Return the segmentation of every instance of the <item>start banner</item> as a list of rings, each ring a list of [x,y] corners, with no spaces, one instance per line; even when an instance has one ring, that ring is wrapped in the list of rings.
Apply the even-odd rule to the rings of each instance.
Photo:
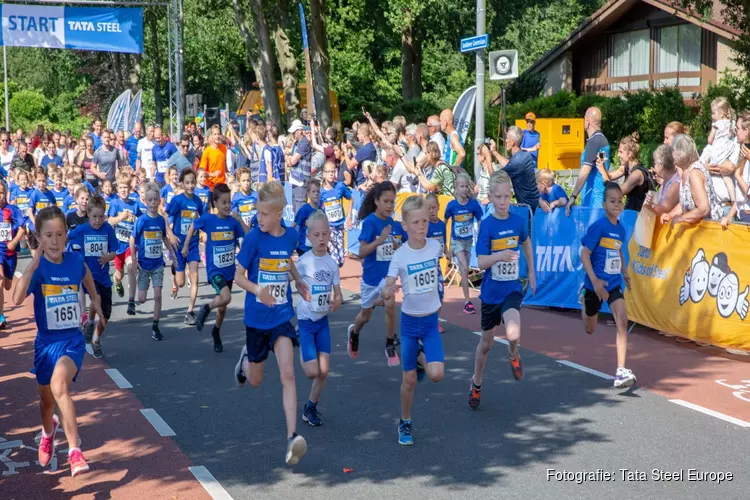
[[[133,8],[78,7],[10,4],[2,4],[2,33],[0,37],[0,45],[23,47],[58,48],[128,53],[143,53],[143,8]]]
[[[632,321],[669,333],[722,347],[750,351],[750,322],[746,321],[748,313],[748,294],[750,290],[750,227],[731,223],[726,230],[717,222],[704,221],[694,225],[661,225],[657,223],[650,248],[639,246],[633,238],[629,243],[631,288],[626,295],[628,316]]]

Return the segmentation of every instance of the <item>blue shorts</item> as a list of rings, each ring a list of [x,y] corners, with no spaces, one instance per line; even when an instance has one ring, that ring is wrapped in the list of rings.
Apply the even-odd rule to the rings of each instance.
[[[303,362],[317,360],[319,353],[325,353],[330,354],[331,350],[331,343],[328,316],[326,316],[316,321],[302,319],[298,319],[299,341]]]
[[[442,272],[439,264],[438,267],[438,291],[439,299],[441,303],[442,304],[444,300],[444,280],[442,276]]]
[[[82,366],[83,360],[85,353],[85,342],[83,334],[78,334],[58,340],[50,340],[48,341],[37,336],[34,343],[34,367],[30,372],[36,374],[36,378],[39,385],[50,385],[52,374],[60,358],[64,356],[70,357],[75,364],[78,370],[73,379],[75,381]]]
[[[200,255],[198,245],[190,246],[188,254],[186,258],[183,257],[181,251],[178,251],[175,257],[175,268],[176,272],[184,272],[189,262],[200,262]]]
[[[294,347],[298,346],[298,341],[297,332],[289,321],[270,329],[260,329],[246,326],[246,344],[249,363],[263,363],[268,357],[269,353],[273,351],[276,341],[281,337],[289,337]]]
[[[10,256],[4,255],[0,255],[0,261],[2,264],[3,274],[6,279],[12,280],[17,266],[17,254]]]
[[[424,317],[418,317],[410,316],[402,312],[401,317],[401,354],[403,371],[409,371],[416,370],[417,364],[417,357],[419,353],[419,341],[421,339],[427,363],[436,362],[444,362],[444,355],[441,337],[438,328],[438,312]]]

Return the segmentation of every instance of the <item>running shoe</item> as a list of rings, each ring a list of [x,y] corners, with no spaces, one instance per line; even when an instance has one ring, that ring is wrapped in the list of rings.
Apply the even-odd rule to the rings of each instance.
[[[463,311],[464,313],[469,315],[476,314],[476,310],[474,306],[471,301],[467,301],[464,306]]]
[[[92,341],[95,329],[95,324],[93,323],[89,323],[87,322],[84,326],[83,333],[84,331],[85,342],[89,345]]]
[[[134,301],[129,301],[128,303],[127,310],[127,314],[130,315],[134,315],[136,314],[135,303]]]
[[[124,296],[124,288],[121,282],[117,283],[115,283],[115,290],[117,294],[120,298],[123,298]]]
[[[49,437],[45,437],[42,433],[38,451],[38,460],[41,466],[45,467],[50,463],[52,456],[54,456],[56,446],[55,443],[55,435],[60,425],[60,421],[57,415],[53,415],[53,428]]]
[[[470,393],[468,401],[469,408],[472,410],[477,410],[480,404],[481,392],[481,388],[476,388],[472,380],[470,383]]]
[[[158,326],[152,326],[152,336],[151,334],[152,339],[156,341],[160,341],[164,340],[164,338],[159,329]]]
[[[247,350],[246,346],[243,346],[239,360],[234,369],[234,376],[235,380],[238,385],[243,385],[247,380],[246,376],[243,369],[243,361],[247,356]]]
[[[520,356],[518,352],[515,358],[510,358],[510,364],[513,375],[516,381],[520,381],[523,377],[523,368]]]
[[[214,334],[212,332],[213,342],[214,342],[213,346],[215,353],[219,353],[223,352],[223,345],[219,334],[218,333]]]
[[[636,378],[632,371],[623,367],[619,367],[616,372],[616,376],[614,382],[614,388],[619,389],[626,388],[630,387],[636,383]]]
[[[0,314],[0,329],[5,329],[7,326],[7,319],[5,315],[4,314]]]
[[[307,402],[304,406],[302,417],[303,421],[307,422],[311,426],[321,426],[322,422],[320,413],[317,409],[317,404],[309,405]]]
[[[400,362],[399,356],[396,351],[396,344],[386,344],[385,350],[385,354],[387,359],[388,366],[391,367],[398,366]]]
[[[445,333],[445,329],[442,324],[443,323],[438,323],[438,330],[440,334],[444,334]]]
[[[401,345],[401,342],[399,337],[398,334],[394,333],[393,341],[394,345]]]
[[[188,311],[185,316],[184,323],[189,326],[195,326],[196,324],[196,315],[194,311]]]
[[[412,432],[412,420],[405,420],[401,419],[398,427],[399,437],[398,441],[400,445],[405,446],[410,446],[414,444]]]
[[[289,438],[285,460],[288,465],[294,465],[298,464],[301,458],[306,454],[307,446],[305,439],[295,433]]]
[[[199,308],[197,315],[195,315],[195,325],[198,331],[202,330],[205,322],[210,312],[210,307],[206,304],[205,304]]]
[[[90,345],[92,345],[93,357],[99,359],[103,357],[103,355],[101,347],[100,342],[94,342]]]
[[[89,467],[80,449],[77,448],[70,451],[69,456],[69,462],[71,470],[71,476],[74,477],[79,474],[89,471]]]
[[[173,300],[177,298],[178,294],[178,289],[174,284],[171,289],[171,297]]]
[[[359,338],[359,334],[353,333],[354,324],[350,324],[347,331],[347,349],[349,356],[352,360],[356,360],[359,355],[359,347],[358,342]]]

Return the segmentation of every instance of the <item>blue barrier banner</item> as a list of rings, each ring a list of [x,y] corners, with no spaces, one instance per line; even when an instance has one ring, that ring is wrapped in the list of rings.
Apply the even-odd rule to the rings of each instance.
[[[143,53],[143,8],[67,7],[34,5],[2,4],[2,35],[0,39],[0,45],[27,47],[76,49],[128,53]]]
[[[536,280],[536,292],[533,297],[529,289],[523,303],[532,306],[580,309],[579,297],[584,281],[584,272],[580,258],[581,240],[591,224],[605,216],[603,209],[574,207],[569,217],[565,215],[565,209],[557,209],[548,214],[540,210],[536,212],[533,222],[532,242],[534,249]],[[620,220],[626,231],[626,242],[631,239],[638,213],[629,210],[622,213]],[[623,247],[626,267],[629,259],[626,243]],[[602,312],[610,312],[605,302],[602,307]]]

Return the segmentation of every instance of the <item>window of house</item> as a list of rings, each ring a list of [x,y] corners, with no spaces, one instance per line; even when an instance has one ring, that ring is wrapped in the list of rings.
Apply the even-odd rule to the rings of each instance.
[[[649,88],[650,58],[650,29],[644,29],[613,35],[613,49],[611,63],[609,67],[609,76],[614,78],[619,77],[643,76],[643,80],[636,80],[628,82],[614,83],[610,84],[610,90],[623,91],[645,89]]]
[[[692,24],[681,24],[681,25],[662,28],[658,32],[659,40],[657,55],[657,73],[692,72],[699,72],[701,68],[701,28]],[[658,79],[655,83],[656,87],[697,86],[701,84],[700,77],[685,77],[679,76],[679,78],[672,78]]]

